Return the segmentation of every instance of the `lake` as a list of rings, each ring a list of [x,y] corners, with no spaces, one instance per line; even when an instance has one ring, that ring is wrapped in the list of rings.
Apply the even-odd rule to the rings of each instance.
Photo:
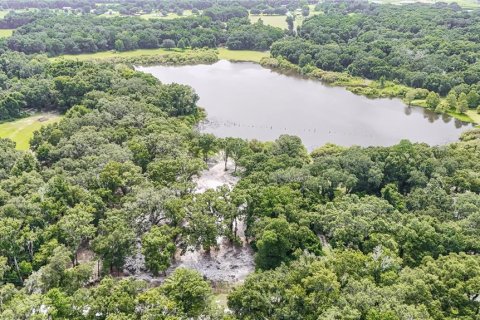
[[[439,115],[423,108],[406,106],[400,99],[371,99],[354,94],[341,87],[331,87],[317,81],[279,74],[254,63],[236,63],[223,60],[211,65],[137,67],[137,70],[152,74],[163,83],[175,82],[192,86],[200,96],[199,105],[207,110],[207,121],[201,124],[201,131],[212,133],[220,137],[238,137],[265,141],[274,140],[281,134],[298,135],[309,150],[329,142],[345,146],[357,145],[364,146],[389,146],[397,143],[402,139],[436,145],[456,141],[462,132],[473,127],[446,115]]]

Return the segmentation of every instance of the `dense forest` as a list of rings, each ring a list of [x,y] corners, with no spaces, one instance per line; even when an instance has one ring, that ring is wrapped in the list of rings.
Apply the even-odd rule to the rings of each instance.
[[[147,20],[136,17],[122,17],[102,18],[91,15],[78,16],[65,14],[56,14],[41,18],[26,24],[16,30],[13,36],[8,39],[6,45],[12,50],[24,52],[28,54],[37,53],[47,53],[52,56],[63,54],[89,53],[110,50],[124,51],[137,49],[186,47],[195,48],[213,48],[226,44],[233,49],[267,50],[273,42],[282,38],[284,34],[281,29],[259,23],[251,24],[247,18],[248,12],[244,9],[237,10],[237,6],[220,10],[213,7],[204,12],[201,17],[193,17],[169,20]]]
[[[317,6],[326,14],[311,17],[298,28],[298,37],[284,40],[274,44],[271,51],[273,56],[281,56],[298,65],[313,64],[322,70],[346,72],[352,75],[373,79],[394,80],[411,87],[427,89],[446,96],[452,88],[459,86],[468,93],[469,86],[479,94],[480,69],[479,58],[480,46],[479,42],[480,10],[470,11],[463,10],[457,5],[438,4],[436,7],[417,4],[402,6],[390,6],[370,4],[363,2],[353,2],[349,5],[344,3],[328,2]]]
[[[199,96],[187,85],[161,83],[150,74],[135,71],[132,64],[155,63],[183,64],[216,62],[211,50],[191,50],[188,56],[181,52],[159,57],[84,61],[47,58],[61,54],[142,48],[207,47],[227,46],[232,49],[271,49],[272,55],[306,69],[314,67],[375,79],[400,82],[419,89],[414,92],[440,99],[433,92],[448,94],[445,102],[477,107],[479,100],[479,11],[463,11],[454,5],[383,6],[363,3],[320,3],[323,14],[309,18],[296,30],[285,31],[259,23],[250,23],[244,13],[248,6],[261,10],[262,5],[252,0],[230,6],[205,4],[198,16],[166,20],[125,17],[102,18],[91,14],[73,15],[48,11],[9,14],[4,21],[22,21],[12,37],[4,42],[0,56],[0,120],[12,120],[42,109],[64,114],[61,121],[35,132],[28,151],[18,151],[13,141],[0,138],[0,319],[104,319],[111,320],[192,319],[453,320],[480,320],[480,128],[463,133],[459,142],[436,147],[404,140],[391,147],[344,147],[328,144],[309,153],[298,137],[285,134],[270,142],[217,137],[198,131],[197,125],[206,115],[198,105]],[[195,249],[207,256],[217,249],[219,236],[235,248],[245,244],[253,249],[255,270],[242,282],[228,288],[225,306],[216,300],[222,286],[188,268],[171,269],[180,253]],[[238,184],[197,193],[196,179],[219,154],[227,167],[232,160]],[[145,271],[155,282],[128,275],[127,262],[140,255],[144,260]],[[70,1],[42,0],[44,5],[68,5]],[[2,6],[18,3],[0,0]],[[239,224],[245,225],[240,236]]]

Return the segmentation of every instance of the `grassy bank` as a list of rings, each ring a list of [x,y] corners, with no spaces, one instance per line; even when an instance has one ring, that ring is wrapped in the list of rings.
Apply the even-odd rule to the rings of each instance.
[[[240,61],[255,62],[259,63],[263,58],[268,58],[270,55],[268,51],[264,52],[259,51],[243,50],[231,50],[223,48],[216,49],[219,59],[234,61]]]
[[[390,81],[385,81],[381,82],[352,76],[346,73],[325,71],[309,65],[302,68],[282,58],[263,58],[260,63],[264,67],[286,74],[292,74],[301,75],[311,79],[319,80],[329,85],[336,86],[342,86],[353,93],[371,98],[399,98],[408,104],[405,98],[407,92],[415,89]],[[465,122],[475,123],[480,124],[480,117],[475,110],[470,110],[463,114],[451,110],[446,113],[451,116]],[[410,105],[427,108],[425,99],[418,99],[410,102]]]
[[[25,118],[14,121],[3,123],[0,124],[0,138],[8,138],[16,142],[16,148],[20,150],[27,150],[29,147],[29,142],[33,135],[34,131],[38,130],[44,125],[60,121],[61,116],[54,114],[45,113],[41,113]]]
[[[85,54],[73,55],[64,55],[57,57],[51,58],[51,60],[66,59],[90,60],[97,59],[125,59],[129,61],[147,60],[151,61],[160,60],[156,63],[162,63],[160,56],[166,59],[174,57],[180,59],[178,60],[185,59],[191,60],[192,57],[200,58],[200,55],[210,55],[209,60],[211,64],[211,55],[216,55],[217,59],[223,59],[233,61],[243,61],[260,62],[261,59],[269,56],[269,52],[264,52],[245,50],[231,50],[224,48],[206,50],[176,49],[167,50],[167,49],[160,48],[158,49],[142,49],[131,51],[120,52],[114,51],[109,51]],[[207,63],[208,61],[202,61]]]
[[[64,55],[56,57],[50,59],[55,60],[61,58],[69,59],[88,60],[99,59],[122,58],[127,58],[144,56],[157,55],[163,55],[170,54],[174,52],[182,52],[184,51],[175,49],[169,50],[160,48],[158,49],[142,49],[131,51],[120,52],[116,51],[107,51],[92,53],[73,55]]]

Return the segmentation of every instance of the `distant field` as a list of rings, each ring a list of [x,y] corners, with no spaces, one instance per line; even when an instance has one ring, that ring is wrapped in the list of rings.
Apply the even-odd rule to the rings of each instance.
[[[183,50],[177,49],[168,50],[160,48],[158,49],[142,49],[131,51],[122,52],[110,51],[89,54],[69,55],[65,55],[58,57],[51,58],[52,60],[56,60],[60,58],[84,60],[97,59],[104,59],[118,57],[133,57],[153,55],[163,55],[174,52],[183,52]],[[223,48],[219,48],[217,51],[220,59],[223,59],[235,61],[246,61],[259,62],[261,58],[270,56],[268,52],[264,52],[244,50],[230,50]],[[186,53],[189,50],[185,50]]]
[[[103,17],[116,17],[120,16],[119,12],[115,11],[109,11],[105,13],[104,13],[98,16]]]
[[[0,29],[0,38],[9,37],[11,36],[14,30],[15,29]]]
[[[286,21],[286,15],[250,15],[249,18],[252,23],[256,23],[261,18],[265,25],[269,25],[275,27],[277,27],[283,29],[287,29],[288,25]]]
[[[39,129],[44,125],[60,121],[61,116],[53,114],[37,114],[33,116],[25,118],[10,122],[0,124],[0,138],[8,138],[16,142],[16,148],[20,150],[27,150],[29,147],[29,141],[33,136],[33,132]]]
[[[249,15],[249,20],[253,23],[257,22],[261,18],[264,24],[276,27],[283,29],[287,29],[288,25],[286,21],[287,15]],[[303,23],[305,17],[299,14],[295,14],[294,28],[295,28]],[[322,13],[319,11],[314,11],[315,5],[309,5],[310,9],[310,13],[309,17]]]

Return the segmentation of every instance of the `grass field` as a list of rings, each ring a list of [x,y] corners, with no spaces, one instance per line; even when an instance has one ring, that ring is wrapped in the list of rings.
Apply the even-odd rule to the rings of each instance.
[[[153,55],[163,55],[174,52],[184,52],[183,50],[177,49],[168,50],[160,48],[158,49],[142,49],[131,51],[122,52],[110,51],[101,52],[89,54],[69,55],[65,55],[58,57],[50,58],[54,60],[61,58],[82,60],[101,59],[120,57],[135,57]],[[261,58],[270,56],[268,52],[264,52],[244,50],[230,50],[223,48],[219,48],[217,51],[220,59],[235,61],[246,61],[259,62]],[[189,50],[185,50],[186,53]]]
[[[269,57],[270,55],[268,51],[263,52],[259,51],[241,50],[230,50],[222,48],[217,49],[219,58],[221,59],[233,61],[243,61],[260,62],[261,59],[265,57]]]
[[[287,15],[254,15],[250,14],[249,17],[250,21],[253,23],[257,22],[261,18],[264,24],[276,27],[283,29],[287,29],[288,25],[286,21]],[[301,25],[305,19],[302,15],[296,14],[294,24],[294,29]],[[318,11],[314,11],[315,5],[309,5],[310,11],[309,17],[319,14],[322,13]]]
[[[120,15],[118,11],[113,11],[113,10],[111,11],[107,11],[107,12],[100,15],[98,16],[103,17],[116,17],[120,16]]]
[[[12,34],[14,30],[15,29],[0,29],[0,38],[10,37]]]
[[[287,29],[288,27],[286,20],[287,15],[249,15],[249,18],[252,23],[256,23],[259,19],[262,19],[265,25],[269,25],[275,27],[277,27],[283,29]]]
[[[29,141],[33,136],[33,132],[39,129],[44,125],[57,122],[61,119],[61,116],[53,114],[42,113],[32,116],[14,121],[0,124],[0,138],[8,138],[16,142],[16,148],[20,150],[27,150],[29,147]]]

